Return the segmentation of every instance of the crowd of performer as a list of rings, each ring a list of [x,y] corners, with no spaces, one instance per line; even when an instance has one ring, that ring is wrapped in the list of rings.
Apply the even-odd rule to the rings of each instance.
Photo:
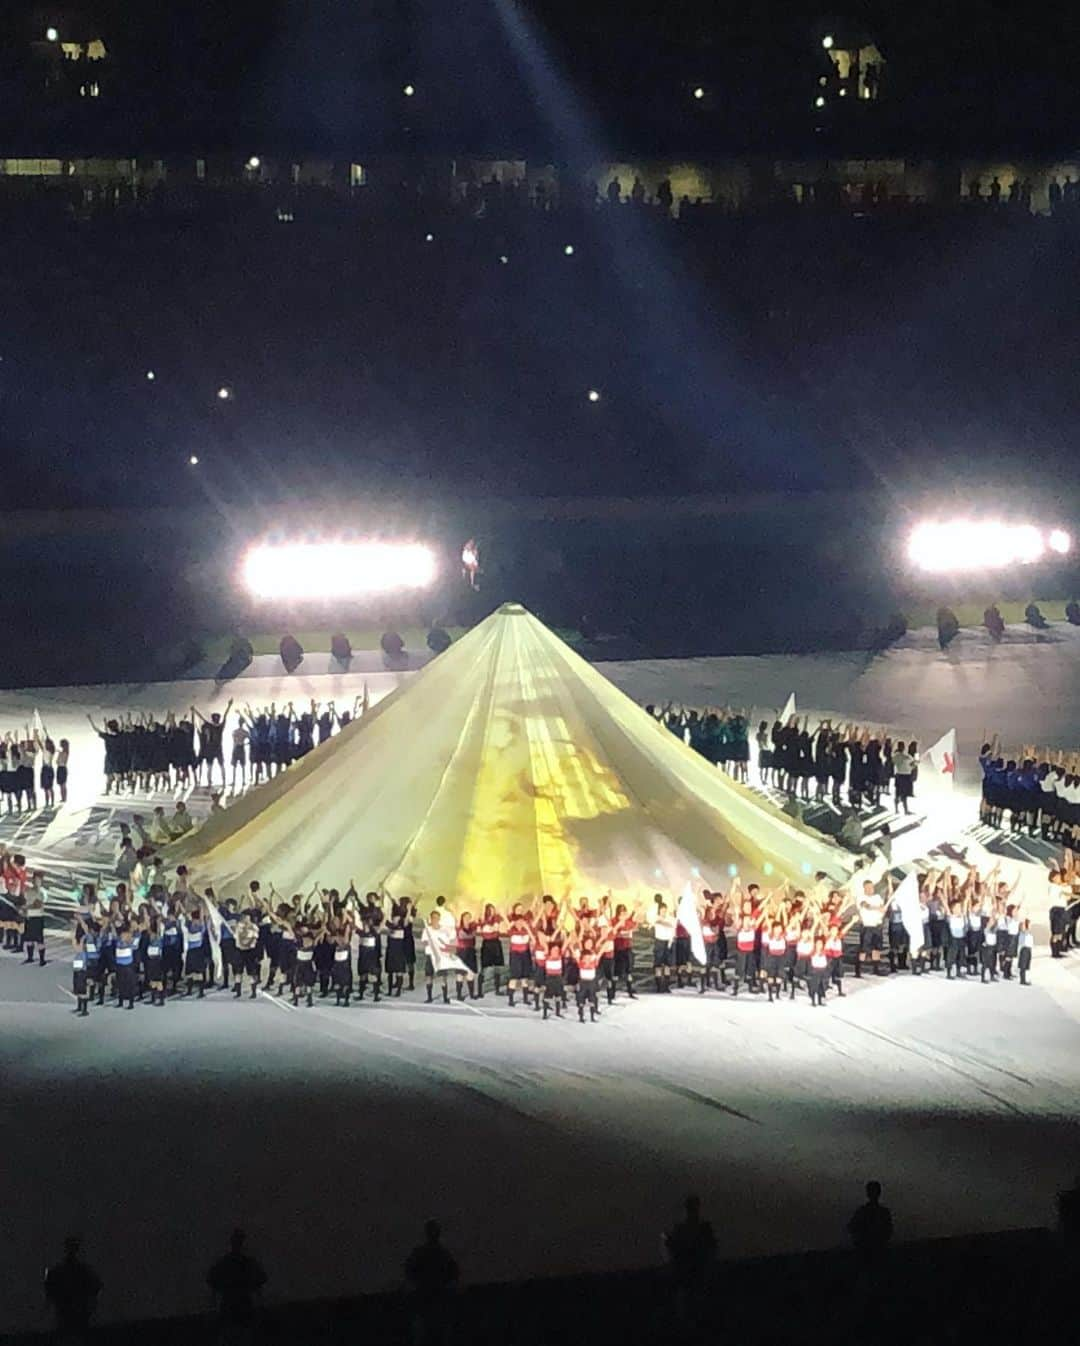
[[[980,820],[999,829],[1005,826],[1006,814],[1010,830],[1041,836],[1046,840],[1080,849],[1080,754],[1040,750],[1030,743],[1011,754],[1002,749],[998,737],[982,744],[979,757],[982,774]]]
[[[769,890],[734,879],[727,894],[704,890],[696,901],[673,904],[660,893],[641,906],[602,898],[514,904],[505,914],[488,902],[474,910],[439,897],[422,913],[414,900],[323,888],[287,899],[253,881],[240,900],[194,889],[184,865],[167,877],[159,865],[138,888],[120,880],[108,894],[88,882],[76,894],[70,938],[74,948],[73,990],[81,1016],[110,998],[129,1010],[140,1000],[161,1008],[171,997],[203,997],[219,983],[236,998],[274,992],[300,1007],[331,998],[342,1008],[358,1001],[400,997],[422,975],[428,1005],[482,998],[491,991],[546,1018],[561,1017],[573,1005],[581,1022],[595,1022],[620,993],[632,998],[650,978],[635,976],[644,948],[654,991],[766,995],[770,1003],[805,993],[815,1008],[831,993],[840,997],[849,960],[855,976],[944,973],[948,980],[1028,981],[1035,940],[1030,917],[997,868],[982,876],[976,868],[926,870],[903,902],[888,877],[840,890],[821,873],[805,890],[783,883]],[[1,854],[3,946],[30,964],[45,966],[46,891],[20,854]],[[1057,958],[1075,946],[1080,905],[1080,869],[1070,852],[1048,878],[1050,949]]]
[[[141,714],[106,719],[100,726],[89,715],[87,719],[104,744],[105,794],[162,792],[202,784],[213,787],[216,773],[222,791],[228,786],[234,792],[274,776],[349,724],[363,709],[361,696],[356,697],[351,707],[339,708],[333,700],[323,703],[314,700],[298,711],[293,702],[238,709],[232,729],[228,726],[235,702],[230,700],[223,711],[205,715],[192,705],[187,713]]]
[[[839,807],[846,789],[846,801],[852,808],[875,807],[891,795],[898,811],[909,813],[918,775],[919,749],[916,740],[895,740],[883,730],[848,723],[839,726],[826,719],[811,727],[808,717],[779,712],[773,720],[761,719],[753,736],[760,781],[803,800],[828,798]],[[743,782],[747,780],[750,757],[750,712],[716,708],[690,709],[670,704],[664,707],[646,706],[648,712],[707,759]]]
[[[21,734],[9,731],[0,738],[0,793],[4,814],[10,814],[37,809],[40,805],[50,809],[67,800],[70,742],[64,738],[54,741],[42,724],[25,725]]]

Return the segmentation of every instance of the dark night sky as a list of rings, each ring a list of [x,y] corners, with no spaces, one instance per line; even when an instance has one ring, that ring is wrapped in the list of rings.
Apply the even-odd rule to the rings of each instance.
[[[100,28],[125,71],[122,106],[99,110],[104,140],[139,119],[156,140],[229,140],[255,129],[294,145],[357,143],[378,147],[565,150],[548,108],[534,96],[508,28],[511,13],[520,16],[586,105],[605,144],[624,149],[692,149],[763,142],[796,147],[814,136],[804,113],[822,32],[863,29],[875,37],[889,61],[890,95],[868,130],[875,140],[914,149],[950,142],[1019,143],[1046,136],[1063,145],[1071,139],[1080,103],[1080,20],[1074,7],[915,0],[910,4],[863,3],[838,12],[807,3],[600,0],[289,0],[192,6],[145,0],[136,7],[118,0],[62,7],[62,20],[46,5],[7,5],[2,21],[9,61],[21,38],[54,21]],[[711,89],[709,107],[687,107],[678,91],[699,80]],[[24,110],[5,99],[8,129],[31,130]],[[420,88],[405,117],[396,94],[406,79]]]

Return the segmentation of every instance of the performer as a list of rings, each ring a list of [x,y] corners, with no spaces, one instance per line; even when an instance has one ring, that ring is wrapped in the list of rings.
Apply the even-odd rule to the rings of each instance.
[[[556,931],[547,942],[544,954],[544,978],[542,1012],[543,1019],[548,1020],[550,1004],[554,1003],[556,1016],[561,1019],[565,994],[563,974],[564,970],[563,937],[561,932]]]
[[[957,900],[950,904],[947,921],[946,968],[948,980],[964,978],[965,974],[967,919],[962,901]]]
[[[382,913],[378,893],[367,892],[364,905],[359,907],[357,923],[359,932],[358,947],[357,978],[359,988],[358,999],[364,999],[369,982],[372,983],[373,999],[377,1004],[381,998],[381,978],[382,972],[381,939]],[[351,885],[346,897],[356,898],[355,887]]]
[[[750,910],[744,909],[740,916],[736,934],[735,974],[732,985],[732,996],[738,996],[740,985],[745,983],[753,990],[755,986],[757,973],[755,954],[758,938],[758,926]]]
[[[479,587],[477,577],[480,570],[480,558],[479,549],[474,538],[470,538],[464,545],[461,556],[463,578],[475,592]]]
[[[882,975],[880,963],[882,947],[882,926],[886,904],[882,897],[876,893],[873,880],[864,880],[861,893],[857,904],[862,928],[858,958],[856,964],[856,978],[862,977],[862,967],[868,957],[876,975]]]
[[[830,959],[826,946],[827,940],[819,934],[815,937],[809,960],[807,976],[807,983],[812,1006],[825,1006],[825,987],[830,963]]]
[[[1034,947],[1034,936],[1031,930],[1030,918],[1022,921],[1018,937],[1018,945],[1019,953],[1018,964],[1020,984],[1026,986],[1031,984],[1028,980],[1028,975],[1031,965]]]
[[[332,980],[335,992],[335,1004],[340,1007],[349,1008],[353,987],[351,956],[351,942],[353,927],[351,921],[345,920],[331,927],[330,940],[333,961],[332,968]]]
[[[88,1005],[89,1001],[88,986],[87,956],[85,950],[85,941],[88,933],[83,926],[77,923],[73,935],[73,956],[72,965],[73,971],[72,990],[77,1002],[75,1014],[80,1017],[89,1017]]]
[[[392,903],[390,916],[386,928],[387,938],[385,956],[385,966],[388,996],[401,997],[407,965],[406,937],[411,930],[415,911],[409,898],[405,897]]]
[[[589,1008],[590,1021],[595,1022],[600,1016],[597,995],[597,975],[600,958],[594,940],[587,935],[582,938],[581,947],[576,956],[579,970],[579,977],[576,994],[579,1021],[585,1023],[585,1007]]]
[[[151,1007],[163,1007],[165,1003],[165,987],[164,983],[162,923],[156,911],[151,911],[140,941],[144,982],[151,992]]]
[[[187,986],[185,996],[190,997],[198,984],[198,998],[204,998],[209,950],[209,935],[206,926],[202,904],[195,908],[182,925],[185,948],[185,961],[184,968]]]
[[[485,973],[489,968],[492,972],[495,995],[500,994],[501,971],[504,966],[504,958],[500,932],[503,919],[492,903],[487,903],[484,908],[479,930],[481,940],[479,976],[477,986],[477,998],[483,998]]]
[[[620,904],[616,907],[613,919],[614,945],[613,972],[616,983],[621,976],[627,995],[631,1000],[637,997],[632,983],[633,970],[633,942],[637,921],[637,912],[631,910],[624,904]]]
[[[35,871],[26,890],[25,896],[24,917],[25,922],[23,937],[26,953],[25,964],[34,964],[36,948],[40,967],[46,966],[45,929],[45,910],[46,892],[42,885],[43,876],[40,871]]]
[[[462,913],[458,921],[456,938],[457,956],[464,967],[456,972],[456,991],[458,1001],[465,1000],[465,989],[467,983],[470,998],[474,999],[478,997],[477,978],[478,971],[476,943],[478,931],[478,925],[469,911]]]
[[[114,952],[116,971],[117,1008],[133,1010],[136,990],[136,973],[137,937],[136,932],[130,924],[125,922],[116,931],[116,940]]]
[[[525,1007],[529,1005],[529,988],[533,970],[530,949],[532,934],[530,923],[520,904],[516,902],[511,909],[508,926],[509,950],[508,1006],[513,1007],[516,993],[521,992]]]
[[[261,937],[259,918],[262,913],[257,905],[244,909],[239,915],[234,926],[235,954],[233,993],[238,1000],[242,994],[244,974],[248,976],[250,983],[249,999],[256,999],[260,983]]]
[[[305,924],[298,927],[298,941],[296,971],[293,985],[292,1000],[293,1007],[298,1006],[301,993],[305,998],[307,1008],[313,1008],[313,991],[316,979],[314,959],[316,941],[323,934],[323,928]]]
[[[456,930],[452,919],[448,915],[444,925],[444,909],[436,906],[431,912],[423,930],[423,939],[425,950],[425,965],[426,1003],[433,1004],[433,988],[436,975],[440,977],[443,1005],[450,1005],[448,978],[451,969],[446,960],[454,956],[456,941]]]
[[[174,901],[170,906],[163,921],[162,934],[162,969],[167,993],[173,994],[177,992],[183,971],[183,932],[180,917],[180,904]]]
[[[60,738],[59,743],[59,749],[56,759],[56,785],[59,791],[61,804],[67,803],[67,792],[69,777],[70,743],[66,738]]]
[[[672,947],[677,926],[668,912],[667,905],[660,894],[655,894],[651,920],[654,935],[653,962],[656,993],[670,992],[670,977],[672,962]]]
[[[773,1003],[780,1000],[782,983],[785,973],[787,946],[783,922],[775,919],[771,924],[768,937],[764,945],[764,970],[769,1002]],[[792,978],[792,998],[794,998],[794,978]]]

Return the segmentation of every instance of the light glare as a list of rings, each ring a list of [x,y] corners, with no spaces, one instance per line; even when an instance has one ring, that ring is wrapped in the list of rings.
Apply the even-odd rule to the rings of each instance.
[[[47,27],[45,36],[48,42],[56,42],[58,39],[58,30],[54,27]]]
[[[693,90],[693,97],[697,100],[702,100],[705,95],[705,91],[703,87],[699,86]]]
[[[433,550],[421,544],[363,543],[338,543],[263,545],[252,548],[244,558],[242,569],[244,584],[255,597],[266,599],[329,599],[353,597],[399,589],[417,589],[430,585],[437,576],[437,563]]]
[[[829,50],[834,46],[834,38],[830,35],[825,35],[822,40],[822,45],[824,49]]]
[[[197,466],[199,462],[198,455],[192,454],[189,458],[189,464],[192,466]]]
[[[223,401],[231,399],[231,389],[226,386],[220,386],[217,392],[218,399]]]
[[[998,521],[953,520],[944,522],[928,521],[917,526],[909,536],[908,558],[918,569],[936,573],[1000,569],[1010,565],[1030,565],[1043,559],[1047,550],[1063,555],[1071,549],[1071,538],[1063,529],[1056,528],[1044,533],[1043,529],[1031,524],[1008,524]]]

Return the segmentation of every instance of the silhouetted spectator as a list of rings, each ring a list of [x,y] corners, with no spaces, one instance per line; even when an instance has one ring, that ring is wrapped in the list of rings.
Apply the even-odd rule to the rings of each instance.
[[[452,1301],[459,1279],[459,1269],[455,1259],[441,1244],[441,1227],[436,1220],[428,1220],[424,1227],[425,1241],[411,1252],[405,1262],[404,1275],[414,1295],[414,1340],[421,1346],[431,1343],[449,1341],[452,1329]]]
[[[938,609],[937,620],[939,647],[943,650],[947,647],[959,632],[959,622],[952,610],[944,606]]]
[[[1008,190],[1007,198],[1008,204],[1012,207],[1018,206],[1021,202],[1021,184],[1019,178],[1014,178],[1010,184]]]
[[[875,63],[868,63],[864,70],[863,81],[866,97],[872,100],[877,98],[880,86],[880,66]]]
[[[644,204],[646,197],[646,193],[644,185],[640,177],[635,176],[631,191],[631,200],[636,205],[640,205]]]
[[[997,605],[992,604],[984,610],[984,626],[993,640],[998,641],[1002,638],[1005,630],[1005,624]]]
[[[981,185],[981,181],[977,176],[970,181],[968,188],[968,195],[971,200],[982,200]]]
[[[1048,628],[1048,623],[1037,604],[1030,602],[1025,609],[1025,620],[1032,628],[1041,630]]]
[[[1080,1246],[1080,1176],[1075,1181],[1073,1187],[1059,1193],[1057,1198],[1058,1218],[1058,1227],[1063,1241],[1068,1249],[1073,1250]]]
[[[996,205],[1000,203],[1001,195],[1001,184],[999,178],[995,175],[992,179],[990,184],[988,193],[990,202]]]
[[[221,1341],[241,1343],[251,1340],[258,1294],[266,1283],[267,1278],[261,1264],[244,1252],[245,1232],[237,1228],[231,1235],[229,1252],[211,1266],[207,1274],[207,1284],[217,1299]]]
[[[656,195],[656,199],[665,216],[670,216],[674,200],[672,186],[669,178],[665,178],[658,184]]]
[[[1066,605],[1065,614],[1067,621],[1071,624],[1080,626],[1080,604],[1074,598]]]
[[[848,1225],[848,1232],[854,1249],[864,1257],[871,1260],[880,1258],[886,1250],[892,1238],[893,1226],[891,1214],[888,1208],[880,1204],[882,1188],[878,1181],[869,1181],[865,1188],[867,1201],[855,1211]]]
[[[1056,177],[1051,177],[1048,187],[1048,198],[1050,211],[1053,213],[1059,209],[1062,203],[1062,189]]]
[[[698,1307],[702,1304],[707,1286],[708,1275],[714,1261],[716,1252],[715,1238],[711,1224],[701,1219],[699,1198],[691,1194],[684,1202],[685,1219],[665,1235],[664,1241],[675,1285],[677,1317],[683,1322],[696,1319]]]
[[[615,206],[620,205],[622,193],[621,182],[619,178],[615,176],[609,184],[606,192],[608,204]]]
[[[94,1271],[79,1258],[80,1240],[69,1236],[64,1243],[64,1259],[46,1272],[44,1290],[46,1299],[52,1307],[55,1315],[58,1341],[76,1343],[86,1339],[101,1288],[100,1280]]]

